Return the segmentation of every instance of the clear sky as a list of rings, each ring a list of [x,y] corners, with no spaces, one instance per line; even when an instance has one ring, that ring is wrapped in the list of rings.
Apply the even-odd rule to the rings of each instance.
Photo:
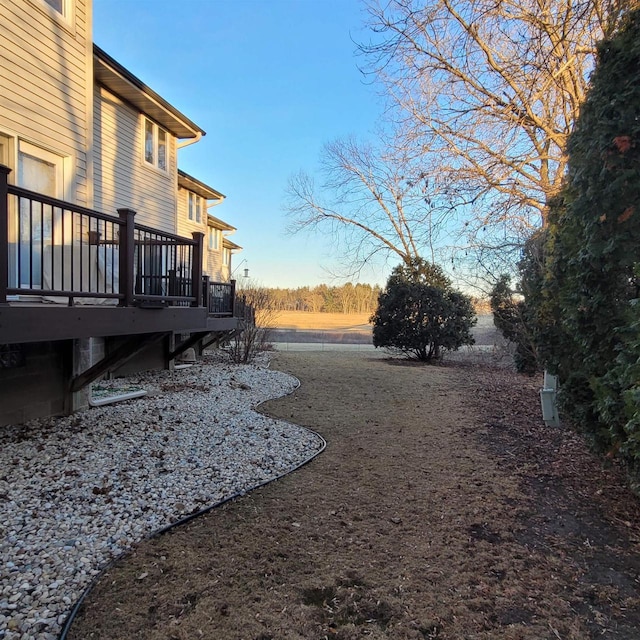
[[[181,0],[94,0],[94,42],[208,133],[201,141],[178,152],[180,168],[225,194],[228,198],[211,212],[239,229],[231,238],[245,249],[234,257],[237,278],[248,265],[251,279],[264,286],[281,287],[314,286],[322,282],[337,283],[327,271],[337,263],[329,236],[286,235],[285,190],[289,176],[302,169],[313,175],[323,143],[349,135],[366,136],[374,130],[381,108],[375,89],[359,72],[355,43],[367,39],[365,7],[357,0]],[[375,268],[359,277],[362,282],[384,284],[389,269]]]

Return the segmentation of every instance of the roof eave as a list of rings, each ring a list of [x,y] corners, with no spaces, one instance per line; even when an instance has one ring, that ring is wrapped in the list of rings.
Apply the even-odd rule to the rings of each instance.
[[[183,171],[178,168],[178,186],[187,189],[208,200],[216,200],[221,201],[225,199],[225,195],[206,184]]]
[[[223,231],[236,232],[237,228],[210,214],[208,214],[207,219],[207,223],[208,225]]]
[[[104,51],[94,43],[93,47],[94,57],[94,78],[98,82],[127,102],[131,104],[180,139],[196,138],[206,134],[203,130]]]
[[[232,242],[226,238],[223,238],[223,247],[229,249],[233,251],[239,251],[243,249],[243,247]]]

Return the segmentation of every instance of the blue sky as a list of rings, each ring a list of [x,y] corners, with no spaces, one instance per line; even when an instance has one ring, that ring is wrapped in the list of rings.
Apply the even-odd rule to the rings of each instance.
[[[231,239],[245,248],[234,260],[238,276],[247,265],[252,279],[265,286],[293,287],[336,282],[327,271],[337,264],[329,236],[287,235],[283,204],[288,177],[301,169],[313,174],[324,143],[349,135],[365,137],[374,130],[381,108],[375,89],[359,72],[355,43],[367,38],[365,9],[359,0],[182,0],[181,4],[162,0],[94,0],[93,41],[207,132],[202,141],[179,151],[179,167],[228,196],[225,202],[211,212],[239,229]],[[360,276],[362,282],[384,284],[389,271],[376,267]]]

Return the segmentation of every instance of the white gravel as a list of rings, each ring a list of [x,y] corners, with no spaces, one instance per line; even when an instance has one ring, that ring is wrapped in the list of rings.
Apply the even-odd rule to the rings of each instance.
[[[207,358],[192,367],[174,372],[165,371],[142,374],[121,381],[122,386],[140,385],[149,392],[144,398],[82,411],[70,417],[33,421],[25,425],[0,428],[0,640],[56,639],[76,600],[103,566],[146,536],[194,512],[288,472],[317,453],[324,441],[309,430],[259,415],[252,408],[262,401],[292,392],[298,383],[294,378],[263,366],[234,365]]]

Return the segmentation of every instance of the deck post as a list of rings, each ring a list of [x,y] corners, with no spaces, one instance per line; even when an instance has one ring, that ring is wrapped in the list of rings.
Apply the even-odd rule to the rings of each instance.
[[[209,303],[210,297],[210,277],[207,275],[203,275],[203,306],[207,309],[207,313],[210,313],[210,307]]]
[[[121,208],[117,210],[121,221],[119,237],[119,292],[122,297],[119,302],[119,306],[133,306],[134,296],[133,292],[134,276],[135,226],[134,220],[136,213],[133,209]]]
[[[195,242],[193,254],[192,271],[192,294],[195,298],[195,300],[191,306],[198,307],[203,305],[202,297],[203,285],[202,281],[203,267],[202,269],[203,255],[203,249],[204,233],[200,232],[193,232],[192,235]]]
[[[0,304],[6,304],[7,300],[8,276],[9,252],[9,214],[8,191],[8,176],[12,169],[0,164]]]
[[[231,297],[230,304],[231,316],[235,318],[236,306],[236,280],[232,279],[230,282],[231,286]]]

